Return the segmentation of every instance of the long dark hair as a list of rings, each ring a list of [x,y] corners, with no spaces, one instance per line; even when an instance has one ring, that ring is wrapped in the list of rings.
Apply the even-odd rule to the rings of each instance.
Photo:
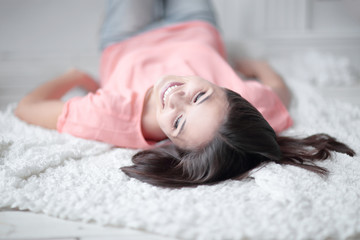
[[[229,107],[227,115],[216,135],[207,146],[196,150],[181,149],[172,144],[138,152],[132,159],[134,165],[121,168],[127,175],[147,183],[158,186],[175,188],[211,184],[228,179],[244,179],[249,175],[250,171],[269,162],[292,165],[303,168],[323,176],[328,175],[328,170],[314,164],[314,160],[324,160],[331,156],[331,151],[343,153],[354,156],[355,152],[349,147],[326,134],[317,134],[304,138],[278,136],[256,108],[238,94],[230,90],[225,89]]]

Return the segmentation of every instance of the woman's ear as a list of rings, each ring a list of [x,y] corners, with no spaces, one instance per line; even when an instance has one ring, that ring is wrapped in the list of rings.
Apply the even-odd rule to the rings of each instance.
[[[170,139],[165,139],[163,140],[158,142],[153,146],[157,147],[160,147],[169,145],[173,144]]]

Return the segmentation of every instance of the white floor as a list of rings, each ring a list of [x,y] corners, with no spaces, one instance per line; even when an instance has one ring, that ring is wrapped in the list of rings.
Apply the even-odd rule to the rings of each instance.
[[[23,95],[39,84],[63,72],[70,67],[77,67],[98,76],[97,68],[99,59],[99,54],[97,50],[97,36],[103,10],[103,0],[63,0],[60,5],[58,1],[43,1],[39,0],[25,1],[1,0],[0,5],[0,109],[5,108],[9,103],[18,101]],[[0,215],[0,239],[155,239],[171,239],[166,237],[151,234],[136,230],[110,227],[101,227],[96,225],[62,220],[35,213],[6,210],[1,210]],[[327,98],[336,98],[360,106],[360,85],[348,87],[328,87],[320,89]]]
[[[85,223],[68,221],[63,220],[46,216],[42,214],[37,214],[29,212],[9,211],[2,211],[0,214],[0,239],[38,239],[77,240],[93,240],[97,239],[106,240],[120,239],[135,240],[140,240],[144,239],[151,240],[166,240],[175,239],[144,232],[137,230],[115,227],[104,227],[93,224],[89,224]]]

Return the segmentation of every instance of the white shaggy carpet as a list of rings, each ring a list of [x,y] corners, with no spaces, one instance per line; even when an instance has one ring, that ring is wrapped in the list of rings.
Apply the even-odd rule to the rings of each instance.
[[[317,175],[295,167],[271,164],[252,174],[253,179],[246,181],[228,181],[212,186],[202,186],[190,189],[171,190],[154,187],[127,177],[118,168],[131,164],[131,156],[135,151],[116,148],[101,143],[79,139],[26,124],[15,118],[12,112],[14,105],[10,105],[6,111],[0,113],[0,207],[8,207],[37,212],[65,219],[93,222],[105,225],[122,226],[141,229],[152,232],[185,239],[260,239],[341,239],[360,236],[360,156],[352,158],[342,154],[336,154],[332,160],[327,160],[320,164],[330,170],[331,174],[326,180]],[[349,144],[360,155],[360,109],[350,105],[334,101],[327,101],[320,97],[308,83],[304,83],[298,75],[286,73],[295,96],[291,112],[296,124],[285,134],[300,136],[321,132],[326,132]]]

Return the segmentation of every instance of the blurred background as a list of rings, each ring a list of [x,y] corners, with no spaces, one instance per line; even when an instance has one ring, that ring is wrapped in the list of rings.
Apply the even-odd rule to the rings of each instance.
[[[306,81],[314,85],[326,98],[335,98],[360,106],[360,17],[360,0],[213,0],[221,30],[226,44],[229,57],[249,57],[269,59],[284,71],[290,68],[297,76],[296,80]],[[59,75],[71,67],[79,68],[97,76],[100,53],[98,49],[98,33],[102,20],[105,0],[0,0],[0,111],[10,103],[19,101],[21,97],[41,83]],[[23,212],[14,212],[9,221],[16,223],[17,236],[33,236],[35,232],[44,232],[43,226],[55,226],[47,228],[53,235],[54,230],[70,232],[77,232],[73,229],[82,229],[88,236],[110,234],[127,234],[126,230],[100,228],[79,226],[75,223],[51,218],[44,215],[39,215]],[[159,238],[150,238],[147,234],[146,239],[161,239]],[[144,233],[138,233],[141,240]]]
[[[310,72],[317,72],[319,67],[325,72],[334,71],[330,75],[326,74],[322,78],[333,79],[321,85],[325,95],[342,99],[360,105],[358,72],[360,67],[360,1],[355,0],[213,0],[221,30],[224,37],[230,58],[245,56],[269,59],[293,59],[293,56],[302,56],[298,71],[306,72],[308,67]],[[72,67],[77,67],[98,77],[98,65],[100,54],[98,50],[98,32],[103,18],[104,0],[0,0],[0,109],[4,108],[8,103],[17,101],[25,94],[39,84],[62,73]],[[316,67],[312,66],[314,61],[323,63]],[[344,69],[352,72],[343,75]],[[340,79],[346,79],[345,83]]]

